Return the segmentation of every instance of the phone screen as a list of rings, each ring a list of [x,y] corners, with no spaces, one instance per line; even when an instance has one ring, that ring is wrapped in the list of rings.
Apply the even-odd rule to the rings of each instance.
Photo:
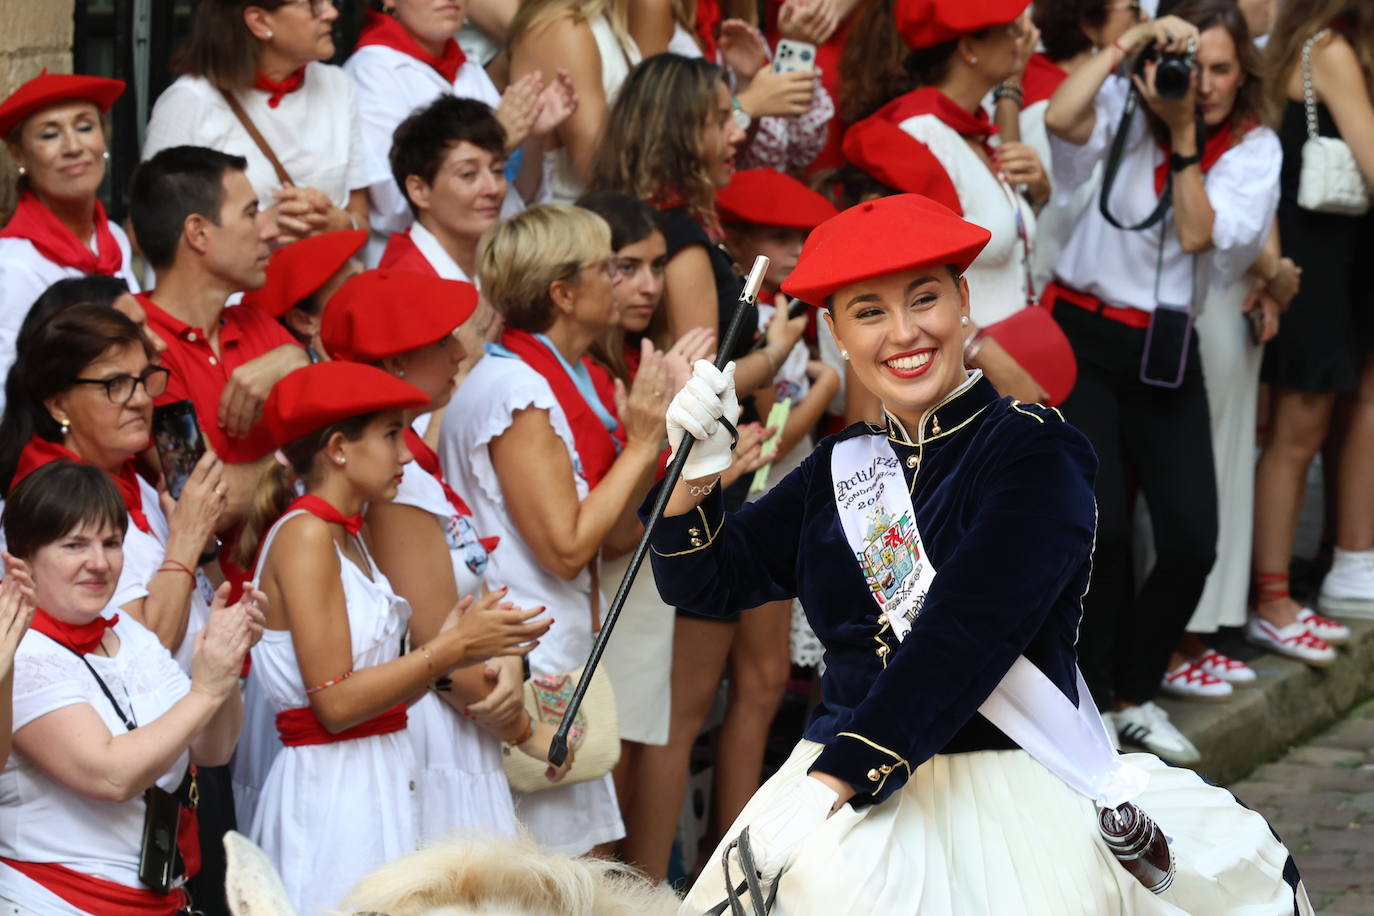
[[[158,452],[169,494],[175,499],[179,497],[187,480],[206,450],[193,405],[190,400],[182,400],[155,408],[153,418],[153,437]]]

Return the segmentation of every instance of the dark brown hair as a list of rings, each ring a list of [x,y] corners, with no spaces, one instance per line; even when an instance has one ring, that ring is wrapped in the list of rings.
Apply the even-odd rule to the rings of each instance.
[[[140,347],[151,362],[157,355],[136,324],[125,315],[105,305],[82,302],[65,308],[17,339],[17,357],[6,380],[6,400],[4,416],[0,423],[0,483],[8,490],[17,466],[20,453],[34,435],[50,441],[61,441],[61,431],[43,402],[69,389],[88,366],[112,350],[132,346]]]
[[[271,12],[285,5],[290,0],[199,0],[194,9],[187,42],[173,55],[172,70],[179,74],[203,77],[217,89],[231,91],[248,89],[253,85],[258,59],[258,41],[249,30],[244,20],[244,11],[252,5]]]
[[[22,559],[31,557],[37,550],[86,525],[96,527],[108,525],[123,537],[127,529],[128,514],[120,493],[107,473],[92,465],[59,459],[44,465],[24,477],[7,495],[4,508],[3,525],[9,552]]]
[[[1374,98],[1374,10],[1368,0],[1291,0],[1280,6],[1276,19],[1269,33],[1270,39],[1265,54],[1270,80],[1266,93],[1272,118],[1281,119],[1287,99],[1287,82],[1294,68],[1300,65],[1302,45],[1322,29],[1332,28],[1349,42],[1360,63],[1368,92]]]
[[[1067,60],[1093,48],[1093,44],[1083,29],[1084,24],[1099,28],[1105,22],[1107,14],[1106,0],[1036,0],[1032,9],[1032,21],[1039,30],[1046,57],[1055,62]]]
[[[1244,75],[1230,114],[1223,126],[1239,138],[1250,129],[1266,120],[1264,65],[1259,52],[1254,45],[1245,20],[1234,0],[1185,0],[1170,10],[1170,14],[1178,17],[1196,26],[1200,32],[1219,26],[1227,31],[1234,44],[1239,65]],[[1156,137],[1164,141],[1169,135],[1161,120],[1147,110],[1147,116]]]

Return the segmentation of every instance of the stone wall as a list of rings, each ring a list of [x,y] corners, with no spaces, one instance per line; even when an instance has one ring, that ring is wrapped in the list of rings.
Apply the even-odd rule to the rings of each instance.
[[[73,20],[74,0],[3,0],[3,24],[0,28],[0,99],[4,97],[45,67],[54,72],[70,72],[72,68]],[[6,152],[0,155],[0,224],[7,218],[14,205],[14,166]]]

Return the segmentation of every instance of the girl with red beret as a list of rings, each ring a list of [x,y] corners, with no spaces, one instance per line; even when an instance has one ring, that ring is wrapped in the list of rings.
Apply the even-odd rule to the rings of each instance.
[[[247,833],[274,860],[297,912],[314,913],[338,904],[348,889],[375,866],[415,850],[419,842],[415,760],[408,734],[406,706],[455,669],[497,655],[527,653],[552,621],[527,622],[534,614],[500,603],[504,592],[458,602],[434,637],[400,654],[411,609],[377,567],[360,536],[366,504],[394,499],[411,455],[403,437],[405,412],[425,406],[430,398],[419,389],[372,366],[336,361],[310,365],[285,377],[273,389],[265,406],[265,418],[284,460],[261,484],[253,517],[239,549],[258,552],[254,580],[271,602],[266,631],[254,655],[253,674],[275,713],[282,749],[272,763]]]
[[[121,228],[109,220],[97,194],[106,174],[109,155],[103,117],[126,87],[122,81],[78,75],[48,74],[46,70],[0,101],[0,134],[19,173],[19,203],[0,233],[0,373],[7,372],[15,359],[15,339],[26,314],[38,296],[57,280],[91,274],[120,277],[134,293],[140,289],[130,262],[130,244]]]
[[[329,358],[374,365],[424,391],[431,398],[424,407],[407,411],[404,441],[415,460],[405,465],[394,500],[368,504],[365,537],[380,570],[411,607],[410,639],[417,644],[433,639],[460,597],[486,595],[490,553],[499,546],[499,538],[480,538],[471,507],[446,481],[434,450],[417,431],[447,405],[455,390],[454,373],[467,356],[457,329],[474,317],[479,295],[471,284],[403,272],[368,271],[347,282],[329,304],[320,336]],[[440,841],[456,834],[514,835],[517,825],[510,790],[502,764],[503,742],[545,762],[554,729],[550,724],[533,721],[523,706],[523,670],[519,658],[509,657],[455,671],[448,681],[411,706],[409,731],[422,775],[417,784],[422,842]],[[551,780],[563,774],[550,770]]]
[[[925,197],[897,195],[849,209],[814,230],[783,290],[819,307],[858,378],[883,402],[883,424],[857,424],[824,442],[775,489],[737,512],[726,513],[717,483],[732,443],[724,422],[739,417],[729,365],[722,372],[703,360],[668,409],[669,440],[697,439],[651,546],[654,574],[664,599],[716,615],[796,596],[827,652],[821,702],[788,761],[762,786],[726,834],[730,842],[747,826],[754,862],[766,884],[779,876],[777,905],[788,913],[1062,914],[1312,913],[1291,860],[1262,817],[1192,773],[1145,754],[1118,757],[1076,667],[1074,643],[1091,566],[1095,521],[1093,448],[1056,411],[999,397],[978,371],[965,370],[961,349],[971,293],[961,275],[988,242],[989,233]],[[1097,806],[1114,809],[1131,801],[1169,838],[1174,871],[1170,888],[1159,873],[1139,880],[1118,861],[1099,833]],[[718,864],[729,854],[731,887],[742,877],[734,854],[722,843],[686,900],[686,911],[704,912],[726,899],[726,872]]]

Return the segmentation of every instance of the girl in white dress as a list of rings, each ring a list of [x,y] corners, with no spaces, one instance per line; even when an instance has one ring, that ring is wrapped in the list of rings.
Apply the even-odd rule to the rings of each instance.
[[[254,674],[274,710],[283,748],[272,764],[248,833],[276,863],[299,914],[316,914],[337,904],[355,881],[372,868],[415,849],[419,840],[415,806],[416,768],[406,729],[406,707],[429,683],[463,664],[520,648],[548,626],[522,623],[528,615],[485,601],[456,622],[468,602],[459,603],[436,638],[401,656],[401,643],[411,611],[376,568],[358,536],[366,502],[393,498],[409,453],[402,440],[403,412],[428,403],[425,393],[372,367],[331,361],[300,369],[277,384],[264,407],[269,428],[306,492],[288,503],[292,488],[285,466],[265,479],[242,548],[254,550],[264,523],[273,523],[262,543],[254,578],[275,605],[254,662]]]
[[[430,402],[406,415],[405,443],[416,460],[406,466],[394,501],[372,503],[367,510],[367,542],[380,568],[411,607],[410,640],[416,645],[434,638],[460,596],[479,596],[489,591],[483,577],[497,539],[479,538],[467,503],[444,481],[436,453],[413,428],[446,405],[455,389],[454,372],[465,359],[465,348],[455,331],[475,313],[479,294],[471,284],[385,270],[365,272],[344,285],[330,303],[320,337],[330,358],[372,364],[421,388]],[[440,841],[459,833],[509,835],[516,831],[515,813],[502,762],[502,740],[544,761],[555,730],[551,724],[534,724],[523,706],[522,669],[519,658],[509,657],[459,670],[413,706],[409,731],[421,773],[417,786],[422,841]],[[385,308],[390,302],[406,308]]]
[[[471,501],[479,531],[500,537],[500,547],[490,557],[489,577],[508,584],[517,604],[546,604],[560,621],[529,661],[536,677],[565,675],[584,665],[603,611],[599,559],[603,545],[623,550],[634,546],[639,524],[633,514],[652,478],[662,443],[662,413],[669,390],[662,354],[645,343],[639,372],[628,396],[620,384],[613,402],[608,376],[584,357],[593,342],[602,338],[617,318],[611,290],[615,275],[608,227],[600,217],[578,208],[543,204],[501,225],[485,238],[478,260],[484,291],[507,323],[500,342],[475,366],[446,411],[438,449],[446,478]],[[624,833],[610,774],[603,777],[517,797],[517,814],[542,848],[578,855],[621,837]]]

